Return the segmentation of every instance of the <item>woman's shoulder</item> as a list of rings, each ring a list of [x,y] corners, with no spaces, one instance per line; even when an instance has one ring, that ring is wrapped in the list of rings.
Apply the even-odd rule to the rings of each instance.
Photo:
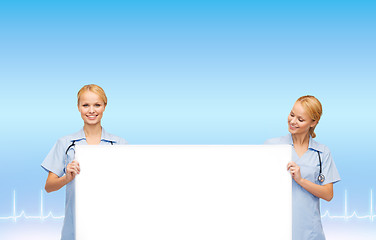
[[[62,137],[58,139],[58,141],[65,142],[70,142],[80,140],[85,138],[85,135],[82,129],[76,132]]]
[[[103,133],[102,139],[106,139],[105,140],[114,142],[118,144],[128,144],[128,142],[124,139],[123,138],[116,135],[114,135],[110,133],[107,132],[103,129],[102,135]]]
[[[83,130],[82,129],[79,131],[74,133],[61,137],[57,140],[56,145],[61,146],[69,146],[74,141],[78,141],[84,139],[85,137]]]
[[[320,152],[325,153],[330,153],[330,151],[329,147],[328,147],[324,144],[318,142],[318,141],[311,139],[311,142],[309,147]]]
[[[264,144],[291,144],[292,142],[291,136],[289,133],[288,135],[280,137],[274,138],[273,138],[266,140]]]

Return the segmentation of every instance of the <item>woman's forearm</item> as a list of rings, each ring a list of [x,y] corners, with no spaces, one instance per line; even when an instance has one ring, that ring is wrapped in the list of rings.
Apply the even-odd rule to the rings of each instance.
[[[55,174],[51,172],[49,172],[49,174],[47,178],[45,186],[45,190],[49,193],[50,192],[56,191],[60,189],[67,184],[67,180],[66,175],[59,177]]]
[[[324,185],[319,185],[311,182],[311,181],[302,178],[296,182],[306,190],[315,196],[319,198],[321,198],[327,201],[330,201],[333,197],[333,184],[331,183]]]

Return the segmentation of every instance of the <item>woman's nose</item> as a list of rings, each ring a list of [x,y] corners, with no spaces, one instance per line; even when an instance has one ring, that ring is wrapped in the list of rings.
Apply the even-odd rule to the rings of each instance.
[[[92,106],[89,107],[89,112],[92,113],[94,112],[94,107]]]

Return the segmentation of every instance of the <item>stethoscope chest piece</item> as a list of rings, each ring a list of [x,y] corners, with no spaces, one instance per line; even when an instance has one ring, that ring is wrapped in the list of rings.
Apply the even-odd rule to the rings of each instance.
[[[318,181],[322,183],[325,181],[325,177],[321,172],[318,177]]]

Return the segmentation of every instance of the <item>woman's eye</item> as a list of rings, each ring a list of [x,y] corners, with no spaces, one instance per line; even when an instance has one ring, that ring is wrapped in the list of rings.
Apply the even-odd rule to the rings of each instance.
[[[301,122],[305,121],[303,119],[299,119],[300,123]]]
[[[88,104],[83,104],[83,107],[88,107]]]
[[[96,107],[100,107],[102,105],[100,104],[95,104]]]

